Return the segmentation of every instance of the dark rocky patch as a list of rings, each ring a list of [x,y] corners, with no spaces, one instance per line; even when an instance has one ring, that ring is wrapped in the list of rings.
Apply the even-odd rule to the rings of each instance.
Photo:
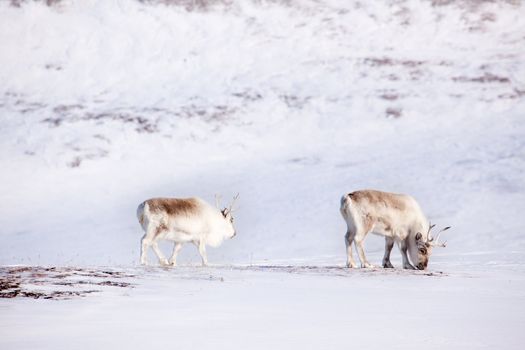
[[[134,275],[119,271],[101,270],[65,267],[53,267],[26,266],[22,267],[0,267],[0,298],[16,298],[21,297],[26,298],[56,300],[63,300],[78,297],[83,297],[93,293],[102,292],[105,287],[133,288],[134,284],[119,279],[135,277]],[[86,286],[95,286],[102,287],[102,289],[86,289]]]

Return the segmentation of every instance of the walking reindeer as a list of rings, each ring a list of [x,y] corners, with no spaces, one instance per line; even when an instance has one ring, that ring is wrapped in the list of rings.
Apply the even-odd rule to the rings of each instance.
[[[141,203],[137,209],[137,215],[139,222],[145,233],[141,242],[141,255],[140,260],[142,264],[147,265],[147,248],[152,247],[161,265],[169,265],[176,266],[176,258],[184,243],[191,242],[197,246],[201,257],[203,266],[207,266],[206,244],[216,248],[226,239],[232,239],[236,234],[233,216],[233,206],[238,198],[237,194],[229,207],[219,209],[219,197],[216,195],[216,207],[197,197],[181,199],[177,198],[152,198]],[[174,241],[174,246],[171,258],[167,260],[157,245],[160,240]]]

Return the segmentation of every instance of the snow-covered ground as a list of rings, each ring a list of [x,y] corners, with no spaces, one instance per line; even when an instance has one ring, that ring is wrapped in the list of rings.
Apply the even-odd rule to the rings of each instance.
[[[523,343],[525,277],[521,274],[510,277],[492,272],[479,276],[466,271],[429,275],[422,272],[408,272],[404,270],[349,270],[345,268],[289,267],[264,267],[219,267],[206,269],[183,267],[170,271],[157,268],[143,269],[110,269],[111,273],[120,272],[126,275],[112,280],[122,283],[133,283],[133,288],[84,284],[88,290],[105,289],[103,293],[94,293],[84,298],[61,301],[44,300],[5,299],[0,305],[1,349],[74,349],[174,347],[178,349],[333,349],[350,347],[408,349],[522,349]],[[98,278],[107,281],[107,275]]]
[[[347,346],[457,348],[521,348],[525,318],[525,46],[525,6],[519,1],[238,1],[163,1],[105,0],[21,1],[0,1],[0,250],[0,265],[56,266],[112,268],[132,274],[134,288],[110,289],[71,300],[0,299],[0,348],[86,348],[123,344],[133,348],[177,343],[183,348],[311,348]],[[447,248],[434,251],[429,267],[436,275],[390,271],[344,271],[344,224],[338,211],[340,195],[363,187],[414,194],[433,223],[454,228],[446,233]],[[137,267],[141,232],[135,216],[136,205],[150,196],[198,196],[211,201],[217,192],[226,199],[240,192],[240,207],[236,215],[237,237],[208,252],[211,268],[184,267],[177,271]],[[365,244],[371,262],[380,264],[384,240],[370,236]],[[199,262],[194,246],[182,250],[178,263],[192,266]],[[401,258],[394,248],[393,264],[399,268]],[[313,266],[306,268],[266,268],[266,266]]]

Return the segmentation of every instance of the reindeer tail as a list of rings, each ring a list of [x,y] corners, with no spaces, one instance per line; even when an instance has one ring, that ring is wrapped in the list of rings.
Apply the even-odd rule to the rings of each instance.
[[[139,222],[142,227],[144,226],[145,217],[144,216],[147,203],[145,202],[143,202],[138,206],[136,214]]]
[[[347,211],[345,210],[350,206],[351,202],[351,198],[350,194],[346,194],[341,197],[340,205],[341,204],[340,208],[341,212]]]

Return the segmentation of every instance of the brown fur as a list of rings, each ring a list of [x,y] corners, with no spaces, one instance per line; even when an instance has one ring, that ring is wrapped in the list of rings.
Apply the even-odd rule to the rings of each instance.
[[[377,205],[382,205],[402,211],[406,210],[406,205],[400,198],[401,195],[390,193],[372,190],[363,190],[354,192],[348,194],[355,202],[367,201],[372,204]]]
[[[384,230],[387,231],[391,231],[392,227],[390,226],[392,226],[390,221],[384,218],[380,217],[379,216],[376,220],[382,224],[384,225]]]
[[[194,199],[182,199],[160,198],[155,198],[145,201],[148,205],[150,212],[154,213],[158,213],[162,212],[166,213],[171,216],[174,215],[189,215],[193,214],[197,211],[198,207],[197,201]]]
[[[168,229],[167,225],[166,225],[164,223],[160,224],[157,228],[156,226],[155,236],[157,236],[164,231],[167,231]]]
[[[367,232],[371,230],[372,229],[375,222],[376,221],[374,217],[373,218],[370,214],[366,214],[364,218],[364,221],[365,229]]]
[[[363,218],[364,228],[367,232],[371,231],[373,228],[375,223],[380,223],[384,226],[384,230],[387,231],[391,231],[392,227],[390,221],[386,219],[381,217],[377,217],[367,213]]]

